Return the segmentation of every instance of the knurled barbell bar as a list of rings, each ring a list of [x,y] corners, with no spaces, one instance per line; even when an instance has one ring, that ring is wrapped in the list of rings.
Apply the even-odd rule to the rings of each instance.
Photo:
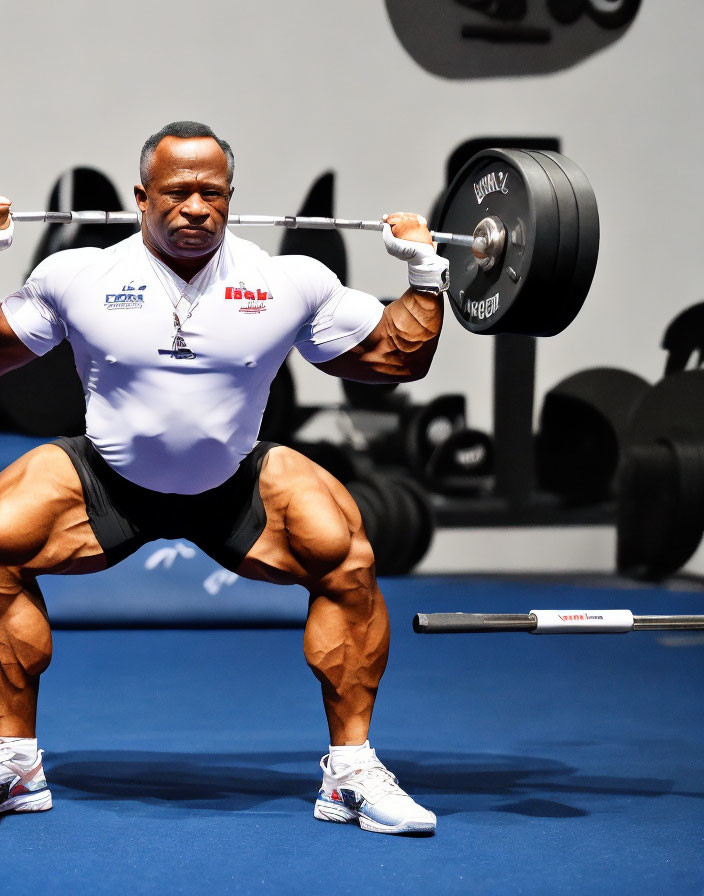
[[[445,194],[439,217],[439,229],[431,235],[450,264],[449,298],[454,315],[468,331],[485,334],[514,333],[548,337],[562,331],[574,320],[585,300],[595,272],[599,242],[599,220],[595,196],[584,172],[567,157],[548,151],[489,149],[476,154],[460,171]],[[229,226],[278,226],[287,228],[381,230],[383,221],[316,217],[244,215],[230,215]],[[128,224],[137,222],[137,213],[124,211],[14,212],[15,222],[98,224]]]
[[[343,229],[382,231],[384,221],[335,218],[329,217],[244,215],[233,215],[228,216],[228,226],[273,227],[285,227],[291,229],[320,229],[324,230]],[[138,212],[88,210],[59,212],[53,211],[19,212],[12,215],[14,221],[22,223],[99,224],[136,224],[139,220]],[[436,243],[448,243],[472,247],[476,237],[468,235],[437,232],[430,233]]]

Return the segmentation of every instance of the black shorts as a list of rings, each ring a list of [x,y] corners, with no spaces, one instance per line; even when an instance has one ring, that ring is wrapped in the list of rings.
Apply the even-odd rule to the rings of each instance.
[[[128,481],[109,466],[86,436],[57,438],[54,443],[68,454],[81,481],[89,520],[97,540],[106,556],[108,567],[115,565],[146,543],[161,538],[171,539],[184,538],[194,543],[223,567],[235,571],[266,526],[266,515],[258,485],[263,457],[277,443],[260,441],[244,459],[235,474],[219,487],[194,495],[166,494],[145,488]]]

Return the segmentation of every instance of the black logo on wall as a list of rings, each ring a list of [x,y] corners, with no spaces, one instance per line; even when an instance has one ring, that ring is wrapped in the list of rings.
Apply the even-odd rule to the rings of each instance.
[[[454,79],[498,77],[540,74],[568,68],[619,39],[632,23],[642,0],[385,0],[390,20],[401,44],[417,63],[431,73]]]

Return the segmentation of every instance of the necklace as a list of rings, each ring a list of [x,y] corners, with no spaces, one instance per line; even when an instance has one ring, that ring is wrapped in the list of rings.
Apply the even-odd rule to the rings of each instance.
[[[161,262],[153,256],[145,246],[145,251],[153,271],[173,306],[172,322],[174,327],[174,333],[170,352],[159,349],[159,354],[170,354],[175,360],[192,360],[198,356],[188,347],[182,328],[191,317],[200,300],[200,281],[206,279],[208,270],[215,259],[215,266],[219,262],[222,246],[214,258],[193,279],[191,284],[182,281],[185,285],[179,292],[178,298],[174,298],[176,291],[172,272]],[[178,312],[179,306],[183,300],[189,302],[188,312],[182,322]],[[195,297],[191,300],[185,294],[190,286],[197,290]]]

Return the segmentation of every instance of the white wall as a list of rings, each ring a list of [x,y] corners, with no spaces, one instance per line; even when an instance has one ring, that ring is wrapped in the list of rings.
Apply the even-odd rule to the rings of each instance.
[[[426,73],[401,49],[379,0],[355,0],[354,4],[323,0],[237,2],[220,0],[154,2],[125,0],[110,6],[87,0],[65,0],[60,4],[28,0],[4,6],[1,25],[4,79],[1,109],[0,191],[12,197],[19,211],[44,207],[52,183],[63,170],[81,163],[104,169],[129,201],[142,140],[170,119],[193,118],[206,121],[234,144],[237,160],[235,210],[252,213],[293,213],[315,176],[330,166],[337,171],[337,214],[370,218],[395,209],[427,211],[443,184],[445,157],[462,140],[487,134],[559,135],[564,150],[587,170],[600,204],[603,245],[593,288],[580,317],[564,334],[539,344],[536,406],[548,388],[568,374],[593,365],[623,366],[654,381],[663,371],[662,332],[675,313],[702,298],[700,198],[704,193],[704,166],[700,160],[704,131],[696,94],[704,79],[701,39],[704,8],[698,0],[644,0],[636,20],[621,40],[573,68],[550,76],[453,82]],[[473,425],[491,425],[491,340],[469,336],[449,314],[439,355],[428,378],[412,387],[417,402],[443,391],[466,389]],[[403,267],[387,256],[376,233],[347,235],[352,285],[385,296],[404,289]],[[9,292],[22,278],[39,235],[39,225],[21,225],[12,251],[1,257],[0,291]],[[294,366],[302,401],[337,401],[339,385],[301,362]],[[601,564],[602,549],[587,537],[573,559],[576,566]],[[257,231],[256,238],[270,251],[278,247],[280,233]],[[526,552],[534,556],[535,533],[525,533]]]

